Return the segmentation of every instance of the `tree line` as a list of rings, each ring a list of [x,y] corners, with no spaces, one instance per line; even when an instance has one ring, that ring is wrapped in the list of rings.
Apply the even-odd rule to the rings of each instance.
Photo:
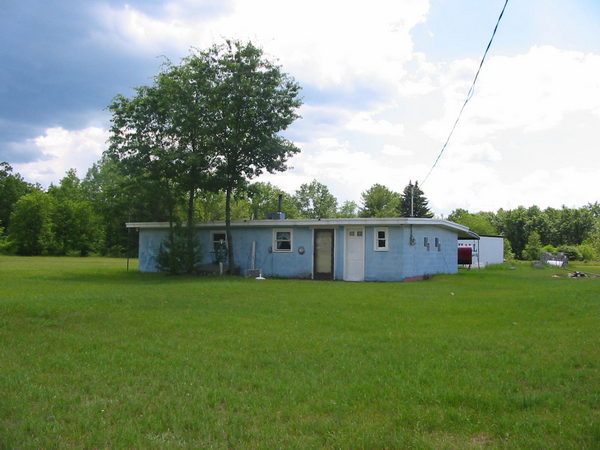
[[[565,252],[571,260],[596,260],[600,258],[600,204],[596,202],[579,208],[569,208],[564,205],[561,209],[549,207],[543,210],[536,206],[527,208],[520,206],[514,209],[500,209],[495,212],[483,212],[471,213],[464,209],[456,209],[449,215],[447,219],[467,226],[478,234],[484,234],[501,235],[505,237],[506,256],[526,260],[538,260],[542,252]]]
[[[111,256],[125,256],[129,248],[133,256],[137,250],[137,233],[124,228],[124,222],[163,221],[185,221],[187,215],[185,198],[181,198],[174,210],[164,199],[162,194],[150,184],[138,184],[127,172],[123,165],[104,155],[80,180],[72,169],[56,184],[44,190],[39,186],[29,183],[7,163],[0,163],[0,250],[25,255],[80,255],[97,254]],[[541,251],[566,251],[572,259],[600,259],[600,203],[594,203],[578,208],[547,208],[543,210],[536,206],[472,213],[464,209],[456,209],[446,218],[484,235],[503,235],[506,239],[507,256],[522,259],[537,259]],[[282,211],[291,219],[374,217],[410,217],[411,196],[414,217],[432,217],[422,189],[415,190],[412,181],[399,193],[376,183],[361,194],[360,200],[339,202],[326,185],[314,180],[301,186],[291,195],[269,182],[256,182],[248,185],[246,190],[233,193],[231,204],[231,220],[263,219],[278,209],[278,197],[282,196]],[[194,197],[194,221],[208,221],[225,220],[226,194],[222,191],[199,190]]]
[[[59,182],[45,190],[24,180],[8,163],[0,163],[0,238],[3,251],[26,255],[87,255],[91,253],[112,256],[124,256],[129,248],[135,245],[137,237],[123,227],[125,222],[162,221],[185,222],[187,218],[188,197],[182,194],[179,198],[166,200],[163,192],[150,182],[141,184],[137,177],[131,176],[125,164],[115,160],[107,153],[88,170],[86,175],[80,179],[74,170],[69,170]],[[304,219],[367,217],[397,217],[410,215],[410,195],[414,192],[413,210],[416,216],[432,217],[421,189],[413,190],[409,182],[404,195],[396,193],[377,183],[362,194],[360,207],[355,201],[339,202],[326,185],[314,180],[303,184],[291,195],[269,182],[257,182],[247,185],[244,190],[235,190],[230,201],[231,220],[265,219],[267,215],[277,211],[281,195],[281,210],[289,219]],[[193,220],[202,222],[225,220],[227,198],[225,191],[197,190],[193,200]]]

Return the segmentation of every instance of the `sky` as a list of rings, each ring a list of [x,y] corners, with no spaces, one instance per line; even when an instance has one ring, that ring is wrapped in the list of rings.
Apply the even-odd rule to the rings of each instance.
[[[3,0],[0,16],[0,161],[8,161],[26,180],[46,186],[59,181],[71,167],[82,177],[106,148],[111,115],[106,109],[115,95],[133,96],[135,87],[151,84],[165,58],[176,63],[194,48],[206,48],[227,39],[250,40],[302,85],[301,118],[283,133],[301,149],[287,172],[259,177],[291,193],[314,178],[327,186],[340,202],[353,199],[360,205],[361,194],[377,182],[399,192],[411,181],[419,181],[433,211],[441,217],[460,207],[475,212],[528,206],[577,207],[600,200],[600,3],[596,0],[510,0],[471,99],[450,142],[431,175],[426,178],[459,112],[505,0],[377,0],[370,2],[331,0],[134,0],[127,2],[116,0]]]

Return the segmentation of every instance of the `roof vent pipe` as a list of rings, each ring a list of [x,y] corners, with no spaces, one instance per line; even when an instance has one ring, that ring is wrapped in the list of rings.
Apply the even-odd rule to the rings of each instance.
[[[280,213],[282,212],[282,200],[283,194],[280,193],[278,196],[278,207],[277,212]]]

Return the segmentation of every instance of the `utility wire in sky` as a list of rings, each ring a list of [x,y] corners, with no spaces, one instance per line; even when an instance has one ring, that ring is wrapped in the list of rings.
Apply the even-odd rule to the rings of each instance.
[[[474,88],[487,55],[495,36],[499,25],[509,0],[505,0],[504,5],[498,18],[491,37],[488,43],[478,68],[464,102],[452,127],[450,132],[437,157],[429,171],[421,184],[423,186],[436,166],[444,152],[455,130],[463,112],[467,104],[473,95],[474,93]]]

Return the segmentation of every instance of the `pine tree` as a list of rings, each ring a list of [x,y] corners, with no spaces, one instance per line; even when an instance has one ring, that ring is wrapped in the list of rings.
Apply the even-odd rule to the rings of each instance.
[[[428,206],[428,201],[424,195],[423,191],[419,187],[417,182],[413,183],[409,180],[409,184],[405,187],[401,196],[401,200],[398,209],[399,216],[404,217],[410,217],[431,218],[433,215]]]

